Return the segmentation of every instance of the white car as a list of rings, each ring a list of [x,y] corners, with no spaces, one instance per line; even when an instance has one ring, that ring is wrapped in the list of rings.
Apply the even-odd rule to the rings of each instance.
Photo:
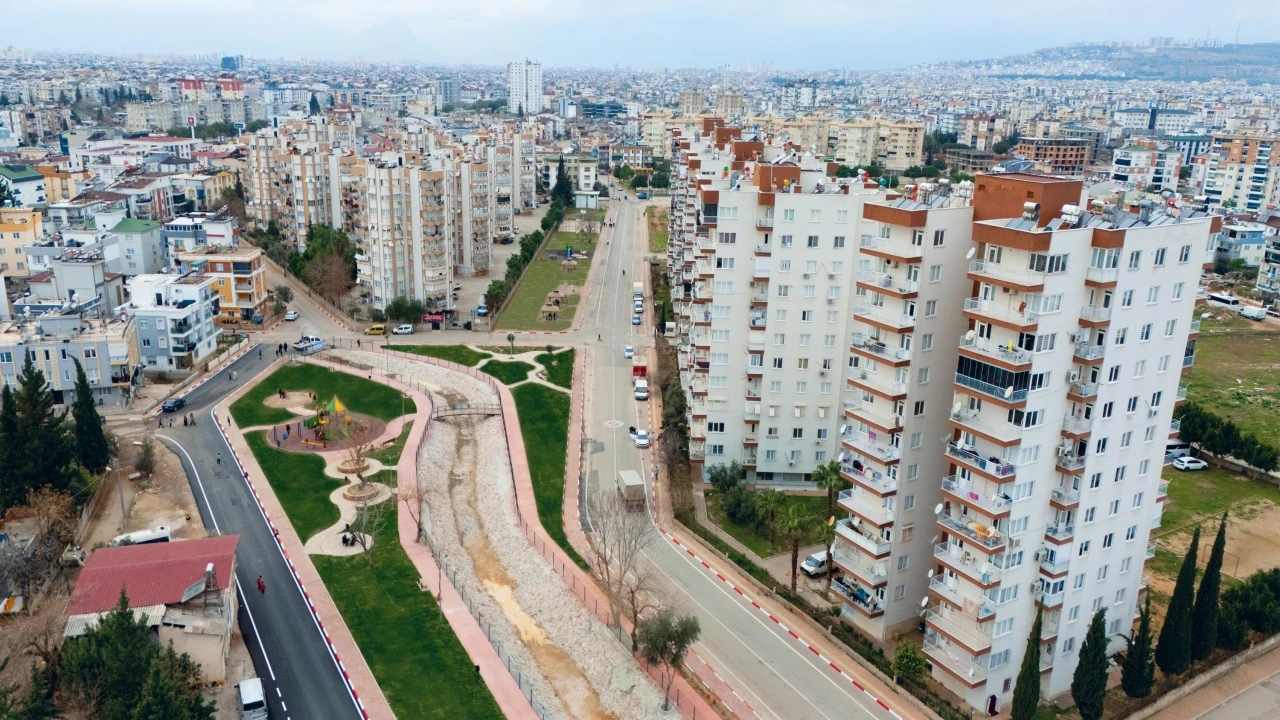
[[[648,448],[650,445],[650,438],[649,433],[645,430],[637,430],[634,437],[636,446],[638,448]]]
[[[633,346],[624,346],[624,357],[628,359],[632,359],[635,352]]]
[[[413,333],[413,326],[409,324],[403,324],[396,327],[392,330],[392,335],[409,335]]]
[[[300,314],[297,310],[291,310],[286,312],[284,318],[287,321],[294,321],[299,320]]]
[[[1209,466],[1202,460],[1187,456],[1176,458],[1173,462],[1173,467],[1182,471],[1196,471],[1205,469]]]

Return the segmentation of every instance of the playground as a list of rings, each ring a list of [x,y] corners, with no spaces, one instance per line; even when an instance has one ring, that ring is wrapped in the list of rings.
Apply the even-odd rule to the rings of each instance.
[[[327,400],[312,400],[313,394],[306,392],[287,392],[282,390],[263,403],[270,405],[281,403],[283,407],[301,419],[273,425],[268,432],[268,439],[279,449],[297,452],[367,450],[374,440],[382,437],[388,427],[387,423],[376,417],[351,411],[337,395]],[[287,404],[299,400],[307,404]]]

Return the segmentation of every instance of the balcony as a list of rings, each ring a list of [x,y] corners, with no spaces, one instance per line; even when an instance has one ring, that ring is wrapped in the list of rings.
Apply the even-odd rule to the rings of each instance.
[[[897,399],[907,394],[907,384],[898,380],[881,377],[889,372],[872,372],[865,369],[850,369],[847,375],[848,379],[883,397],[891,399]]]
[[[894,363],[907,362],[912,358],[910,349],[891,348],[882,341],[868,338],[861,333],[853,333],[851,340],[852,347],[869,353],[883,359],[887,362]]]
[[[1118,269],[1114,268],[1103,268],[1089,267],[1086,271],[1086,283],[1108,284],[1116,282],[1118,278]]]
[[[959,478],[953,475],[942,479],[942,490],[971,508],[975,508],[981,512],[993,518],[1009,514],[1011,502],[1007,497],[998,494],[992,497],[987,497],[962,484]]]
[[[1154,544],[1148,544],[1145,553],[1144,559],[1146,560],[1153,559],[1156,554],[1156,548]]]
[[[756,220],[756,228],[772,228],[774,225],[774,215],[767,215],[765,216],[758,216]]]
[[[944,611],[942,604],[936,603],[925,609],[924,618],[938,630],[973,653],[982,654],[991,648],[991,630],[987,625],[957,610],[948,607]]]
[[[1070,541],[1074,534],[1074,524],[1057,524],[1046,527],[1045,534],[1049,538],[1056,541],[1059,545]]]
[[[910,244],[906,239],[896,240],[885,238],[881,238],[870,235],[862,235],[860,239],[860,246],[864,251],[889,257],[894,259],[909,260],[922,258],[922,246]]]
[[[873,588],[880,585],[886,584],[888,580],[886,567],[883,562],[875,561],[866,561],[861,553],[844,550],[836,550],[832,555],[834,562],[847,572]]]
[[[954,381],[957,385],[980,392],[990,397],[1008,402],[1022,402],[1026,400],[1028,392],[1026,388],[1014,390],[1006,396],[1007,388],[997,386],[990,383],[966,376],[957,371]]]
[[[1034,356],[1031,352],[1015,347],[1012,340],[1005,344],[1000,344],[988,339],[976,336],[971,337],[967,334],[960,336],[959,347],[982,355],[986,358],[993,359],[1003,363],[1018,366],[1031,364]]]
[[[899,460],[901,456],[900,448],[889,445],[884,445],[879,442],[879,434],[872,432],[864,432],[856,430],[850,430],[842,437],[843,443],[864,455],[885,464]]]
[[[960,536],[972,544],[993,552],[1005,546],[1007,540],[1002,533],[978,522],[967,516],[955,517],[945,512],[939,514],[937,518],[939,524],[953,534]]]
[[[860,318],[865,322],[869,322],[898,333],[907,332],[916,325],[914,316],[903,313],[893,312],[884,306],[871,303],[862,303],[854,307],[853,313],[856,318]]]
[[[1092,418],[1086,418],[1074,416],[1069,416],[1063,419],[1062,428],[1063,432],[1074,435],[1082,435],[1090,433],[1093,421]]]
[[[1180,433],[1180,427],[1181,423],[1180,419],[1174,419],[1170,421],[1169,431],[1170,435]]]
[[[1013,478],[1016,474],[1017,466],[1006,460],[994,457],[988,458],[983,457],[974,450],[949,442],[946,446],[946,454],[951,457],[960,460],[968,466],[975,468],[988,475],[998,478]]]
[[[1045,280],[1045,275],[1042,271],[1038,273],[1013,270],[999,264],[978,260],[974,260],[969,262],[969,273],[978,277],[984,281],[1004,287],[1012,286],[1025,291],[1035,291],[1043,287]]]
[[[1080,490],[1068,489],[1061,487],[1051,490],[1051,502],[1065,508],[1069,508],[1078,505],[1080,498]]]
[[[1098,391],[1098,387],[1097,383],[1085,383],[1078,382],[1069,384],[1068,389],[1070,394],[1080,398],[1096,397]]]
[[[1201,330],[1201,320],[1194,320],[1190,322],[1189,330],[1189,334],[1198,334]]]
[[[1182,402],[1186,401],[1188,389],[1187,386],[1179,386],[1177,390],[1175,398],[1175,402]]]
[[[870,617],[876,617],[884,613],[883,602],[871,592],[864,588],[855,580],[851,582],[849,578],[842,576],[837,576],[831,580],[831,588],[857,610]]]
[[[930,580],[929,589],[958,608],[967,608],[977,605],[975,613],[977,620],[983,621],[991,617],[995,614],[994,606],[990,605],[985,597],[981,597],[977,603],[973,600],[967,598],[962,595],[958,587],[953,587],[948,584],[948,580],[943,574],[937,574]]]
[[[749,324],[751,328],[765,328],[767,325],[767,317],[766,313],[753,313],[749,318]]]
[[[1195,355],[1190,355],[1188,356],[1184,356],[1183,361],[1183,368],[1194,366]]]
[[[892,544],[879,536],[860,529],[862,523],[855,518],[846,518],[836,522],[836,531],[842,537],[870,555],[877,558],[886,556],[891,552]]]
[[[1055,592],[1042,591],[1037,594],[1037,601],[1045,608],[1052,608],[1061,606],[1065,598],[1065,589]]]
[[[767,244],[755,244],[755,254],[761,256],[767,256],[771,255],[771,246]]]
[[[1014,305],[1011,300],[1000,301],[984,299],[975,297],[966,299],[964,305],[964,311],[974,313],[986,318],[1021,328],[1029,328],[1035,326],[1039,320],[1039,313],[1024,308],[1025,302]]]
[[[1067,571],[1069,566],[1070,556],[1067,552],[1055,553],[1053,559],[1049,559],[1047,552],[1040,563],[1040,568],[1042,572],[1052,575],[1058,575]]]
[[[857,273],[857,282],[898,296],[915,295],[918,291],[918,281],[901,278],[895,278],[887,272],[861,271]]]
[[[941,543],[934,546],[934,557],[949,567],[965,576],[976,583],[987,586],[1001,582],[1002,576],[1002,570],[988,562],[986,556],[973,554],[966,549],[962,549],[959,545],[950,545]]]
[[[841,473],[848,477],[851,481],[882,494],[896,492],[898,486],[896,478],[880,472],[872,470],[864,466],[845,463],[840,468]]]
[[[1158,502],[1166,498],[1167,498],[1169,484],[1167,481],[1163,481],[1158,484],[1156,498]]]
[[[1105,345],[1091,345],[1080,343],[1075,346],[1074,351],[1074,356],[1083,361],[1089,362],[1099,360],[1103,358],[1105,354]]]
[[[884,506],[884,499],[879,496],[865,492],[858,488],[852,488],[841,491],[838,496],[838,504],[843,508],[872,524],[881,527],[894,523],[894,512],[891,508]]]
[[[1080,319],[1085,322],[1092,323],[1105,323],[1110,321],[1111,317],[1112,309],[1108,307],[1107,308],[1091,307],[1086,306],[1081,308],[1080,313]]]
[[[1056,461],[1057,466],[1061,469],[1068,472],[1073,472],[1084,468],[1086,461],[1085,456],[1072,454],[1065,454],[1058,457]]]
[[[966,686],[976,687],[985,683],[988,669],[981,663],[966,653],[952,647],[950,643],[934,632],[931,637],[927,637],[922,647],[923,651],[931,660],[934,667],[942,668],[962,681]]]

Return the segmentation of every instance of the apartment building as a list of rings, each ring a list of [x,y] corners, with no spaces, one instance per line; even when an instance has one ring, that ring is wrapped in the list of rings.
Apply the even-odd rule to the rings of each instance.
[[[110,232],[115,238],[119,260],[118,271],[126,277],[131,277],[143,274],[160,272],[166,265],[164,257],[160,223],[150,220],[124,219],[112,226]]]
[[[249,246],[207,246],[201,250],[177,252],[174,256],[182,273],[192,273],[212,279],[211,289],[217,294],[219,307],[218,322],[236,324],[253,321],[265,315],[267,295],[266,257],[261,249]]]
[[[592,191],[598,179],[597,173],[599,164],[596,158],[589,155],[551,154],[541,154],[538,165],[543,186],[549,190],[556,182],[559,164],[563,157],[565,172],[573,185],[574,189],[580,191]]]
[[[24,245],[35,244],[41,235],[42,214],[29,208],[20,208],[0,207],[0,274],[9,277],[28,277],[30,273],[24,250]]]
[[[1056,175],[1062,175],[1075,177],[1083,175],[1089,154],[1089,144],[1087,140],[1070,138],[1023,138],[1018,141],[1015,153],[1033,164],[1036,171]]]
[[[922,123],[908,122],[894,123],[876,120],[868,120],[831,124],[828,149],[837,162],[854,167],[864,167],[873,162],[878,163],[887,170],[900,172],[913,165],[923,164],[923,147],[924,127]]]
[[[512,114],[521,113],[528,115],[538,114],[545,109],[543,102],[543,78],[541,63],[527,61],[508,63],[506,72],[508,89],[507,104],[507,112]]]
[[[1132,183],[1136,189],[1157,194],[1165,190],[1176,191],[1182,165],[1180,152],[1176,148],[1159,149],[1153,141],[1138,141],[1133,144],[1116,150],[1113,157],[1111,176],[1115,181]]]
[[[176,258],[177,254],[199,252],[210,246],[217,247],[238,245],[240,232],[237,217],[230,215],[224,207],[216,212],[196,212],[182,214],[167,221],[161,228],[162,250],[166,267],[175,267],[179,264]]]
[[[705,94],[701,90],[694,88],[685,88],[680,92],[678,104],[683,115],[694,115],[704,112],[706,105],[706,101]]]
[[[62,307],[55,305],[43,308],[30,320],[19,320],[0,337],[0,376],[5,384],[16,390],[17,378],[28,356],[44,374],[57,405],[70,405],[75,399],[76,361],[82,366],[99,404],[118,403],[129,396],[134,387],[139,361],[136,345],[136,334],[132,323],[117,319],[95,320],[79,306]]]
[[[221,332],[215,323],[219,293],[214,289],[215,277],[191,272],[180,275],[164,274],[139,275],[127,281],[131,301],[120,308],[120,312],[132,319],[136,325],[137,347],[142,365],[149,371],[196,370],[203,361],[217,351],[217,339]]]
[[[1078,205],[1082,183],[1040,175],[980,175],[974,183],[972,238],[978,247],[966,270],[975,296],[965,301],[950,416],[953,429],[944,447],[948,467],[936,511],[934,559],[930,565],[924,650],[933,662],[933,677],[974,706],[994,712],[1009,703],[1037,606],[1045,611],[1040,650],[1041,692],[1049,698],[1067,691],[1092,613],[1104,607],[1111,651],[1124,646],[1120,638],[1131,629],[1146,582],[1142,567],[1155,553],[1147,544],[1150,529],[1159,525],[1166,486],[1159,480],[1175,404],[1186,396],[1179,383],[1181,369],[1194,361],[1198,278],[1222,220],[1187,207],[1167,208],[1148,203],[1131,211],[1095,201],[1086,213]]]
[[[1232,207],[1256,212],[1268,206],[1274,207],[1280,203],[1280,153],[1273,152],[1280,144],[1280,136],[1255,132],[1213,133],[1203,192],[1211,205]]]
[[[46,201],[45,184],[45,177],[32,166],[28,165],[0,165],[0,187],[5,187],[12,199],[11,203],[15,206],[32,206],[43,205]]]
[[[739,118],[743,116],[745,107],[742,93],[737,91],[729,90],[725,90],[717,93],[715,101],[715,110],[716,114],[722,117],[730,119]]]

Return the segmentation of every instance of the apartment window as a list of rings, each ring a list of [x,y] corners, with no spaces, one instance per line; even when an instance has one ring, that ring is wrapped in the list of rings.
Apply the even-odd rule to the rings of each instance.
[[[815,209],[811,209],[809,212],[809,222],[821,222],[821,210]]]
[[[1138,360],[1135,364],[1134,374],[1133,377],[1136,378],[1142,378],[1145,372],[1145,367],[1146,359],[1141,359],[1143,360]]]
[[[919,431],[911,434],[909,441],[909,446],[912,450],[920,447],[922,443],[922,435]]]
[[[1130,253],[1128,261],[1128,269],[1135,270],[1140,267],[1142,250],[1135,250]]]
[[[848,210],[837,210],[835,214],[836,215],[835,220],[836,223],[848,223]],[[843,241],[842,236],[839,240]],[[841,248],[843,245],[840,245]]]
[[[1064,640],[1062,647],[1063,654],[1069,654],[1075,651],[1076,647],[1076,638],[1071,637]],[[1077,607],[1072,609],[1078,609]]]
[[[1176,319],[1171,319],[1166,322],[1164,330],[1164,337],[1173,337],[1176,327]]]
[[[807,392],[807,382],[803,381],[797,381],[795,384],[795,392],[798,394],[802,394]]]
[[[830,274],[835,275],[841,275],[843,272],[843,261],[832,261],[830,269]],[[843,247],[842,243],[839,247]],[[841,237],[840,240],[844,240]]]
[[[785,346],[785,333],[775,333],[773,337],[773,344],[776,346]]]
[[[908,495],[903,498],[903,510],[905,511],[913,509],[915,504],[914,499],[914,495]],[[905,569],[905,567],[900,567],[900,569]]]
[[[1153,265],[1157,267],[1165,265],[1166,248],[1160,248],[1156,250]]]
[[[1101,609],[1103,601],[1103,597],[1098,597],[1093,600],[1092,605],[1092,612],[1095,613]]]
[[[1073,622],[1078,620],[1079,612],[1079,606],[1077,605],[1071,608],[1068,612],[1068,622]]]
[[[727,388],[727,376],[709,376],[709,387],[715,389],[722,389]]]
[[[1121,305],[1124,309],[1125,308],[1131,307],[1133,303],[1134,291],[1132,290],[1127,290],[1122,294]]]
[[[1191,245],[1182,245],[1179,252],[1179,258],[1178,260],[1181,264],[1189,261],[1191,249]]]
[[[813,318],[813,310],[801,310],[801,322],[812,322]]]
[[[1036,336],[1035,341],[1035,352],[1040,353],[1052,351],[1056,344],[1056,333],[1049,333]]]
[[[1152,394],[1150,405],[1153,410],[1159,407],[1161,403],[1163,391],[1157,391]]]
[[[1148,292],[1147,304],[1154,304],[1158,302],[1160,287],[1158,285],[1149,287]]]
[[[1154,441],[1156,434],[1156,426],[1147,426],[1144,430],[1144,442],[1148,443]]]
[[[1169,366],[1170,356],[1166,355],[1160,358],[1158,362],[1158,372],[1162,373],[1167,371]]]
[[[837,336],[834,334],[825,334],[824,337],[824,347],[836,347],[836,342]]]
[[[1127,448],[1131,445],[1132,435],[1132,431],[1127,431],[1121,434],[1120,448]],[[1122,468],[1118,468],[1118,473],[1122,474],[1123,465]]]
[[[945,240],[945,230],[935,230],[933,237],[933,244],[935,247],[944,245]]]
[[[933,337],[933,333],[928,333],[921,336],[921,347],[922,351],[926,351],[931,350]]]
[[[937,300],[927,300],[925,306],[925,317],[934,317],[937,313]]]
[[[1109,516],[1113,516],[1118,514],[1120,506],[1120,500],[1117,499],[1112,501],[1109,506]]]
[[[769,389],[771,393],[778,393],[782,392],[782,381],[770,381]]]
[[[839,322],[839,311],[827,311],[826,316],[826,323],[835,323]]]
[[[1096,575],[1098,581],[1104,581],[1107,577],[1109,569],[1109,565],[1104,565],[1099,567],[1097,571],[1097,577]]]
[[[830,300],[837,300],[840,296],[840,286],[828,286],[827,298]]]
[[[826,461],[826,451],[819,450],[821,451],[815,451],[814,456],[814,461],[817,463],[822,463]]]
[[[1012,632],[1014,624],[1015,618],[1005,618],[1007,619],[998,620],[995,626],[993,637],[997,638]]]
[[[787,222],[793,222],[795,219],[795,209],[784,209],[782,219]]]
[[[733,290],[733,281],[716,281],[714,284],[714,292],[718,294],[732,294]]]
[[[1125,538],[1126,541],[1130,541],[1136,539],[1136,532],[1137,526],[1135,525],[1127,528]],[[1129,559],[1127,557],[1124,562],[1127,563]],[[1124,567],[1127,569],[1127,566]]]
[[[809,358],[798,358],[797,361],[797,369],[807,370],[809,366]]]
[[[793,241],[793,236],[789,235],[780,235],[779,238],[781,247],[787,248],[792,247]]]
[[[1146,475],[1149,469],[1150,459],[1144,459],[1139,462],[1138,474],[1140,477]]]
[[[1083,522],[1086,524],[1093,522],[1095,518],[1096,514],[1096,507],[1090,507],[1086,509],[1083,518]]]
[[[1152,323],[1146,323],[1141,327],[1140,334],[1140,341],[1147,341],[1151,338]]]
[[[771,359],[771,364],[774,369],[782,369],[784,366],[784,359],[781,357],[775,357]]]
[[[811,346],[811,334],[799,334],[799,345],[803,347]]]
[[[1121,559],[1119,574],[1123,574],[1129,572],[1131,568],[1132,560],[1131,556]],[[1136,531],[1136,526],[1133,526],[1132,530]]]
[[[729,342],[730,338],[730,330],[712,330],[711,335],[711,340],[714,342]]]
[[[1117,346],[1124,346],[1127,338],[1127,328],[1122,328],[1117,330],[1114,337],[1114,344]]]
[[[728,305],[711,305],[711,311],[712,317],[720,319],[727,319],[731,317],[732,306]]]
[[[792,433],[792,439],[803,439],[804,428],[793,428]]]
[[[765,451],[765,461],[776,461],[777,457],[777,451],[770,449]]]
[[[722,244],[731,245],[736,244],[736,232],[717,232],[717,240],[718,244]]]
[[[901,600],[905,598],[905,585],[897,585],[894,590],[894,600]]]
[[[714,366],[723,366],[729,364],[729,353],[710,353],[710,364]]]
[[[779,272],[790,272],[791,268],[791,260],[779,260]]]
[[[1046,371],[1042,373],[1035,373],[1030,376],[1030,390],[1033,391],[1042,389],[1047,387],[1050,379],[1050,373]]]
[[[898,558],[897,566],[898,570],[907,570],[909,563],[909,555],[903,555]]]
[[[915,480],[918,476],[918,464],[911,464],[907,466],[906,477],[907,480]],[[914,496],[912,496],[912,503],[914,503]],[[907,539],[905,536],[903,540]]]
[[[1102,545],[1103,549],[1107,549],[1112,547],[1113,541],[1113,533],[1108,533],[1103,537],[1103,541]]]
[[[1016,536],[1026,531],[1029,521],[1029,516],[1023,516],[1013,520],[1009,523],[1008,532],[1009,536]]]
[[[709,422],[707,425],[707,431],[710,433],[725,433],[725,422]]]
[[[1134,495],[1132,503],[1132,507],[1135,508],[1141,507],[1144,496],[1144,492],[1139,492]]]
[[[808,235],[807,238],[807,248],[819,248],[819,236],[815,235]]]
[[[712,444],[707,446],[707,450],[708,454],[713,455],[719,456],[724,454],[724,445],[720,444]]]
[[[716,257],[716,269],[735,269],[735,258],[729,257]]]
[[[1068,256],[1067,254],[1048,255],[1039,253],[1031,253],[1029,260],[1029,269],[1035,272],[1040,272],[1053,274],[1066,272]]]
[[[1108,444],[1108,438],[1103,437],[1097,440],[1095,444],[1095,454],[1102,455],[1100,454],[1105,454]]]
[[[917,384],[924,384],[928,383],[929,379],[929,368],[919,368],[917,375]]]
[[[1124,602],[1126,595],[1126,588],[1121,588],[1116,591],[1114,603],[1116,604],[1120,604]],[[1113,626],[1112,633],[1119,631],[1119,626],[1117,622],[1113,621]]]
[[[1085,575],[1082,573],[1076,575],[1073,580],[1073,590],[1077,590],[1084,587],[1085,579]]]
[[[1184,282],[1178,282],[1172,286],[1171,293],[1171,300],[1176,301],[1181,299],[1184,287]]]
[[[1101,412],[1101,417],[1104,419],[1112,417],[1113,412],[1114,402],[1109,401],[1103,404]]]

